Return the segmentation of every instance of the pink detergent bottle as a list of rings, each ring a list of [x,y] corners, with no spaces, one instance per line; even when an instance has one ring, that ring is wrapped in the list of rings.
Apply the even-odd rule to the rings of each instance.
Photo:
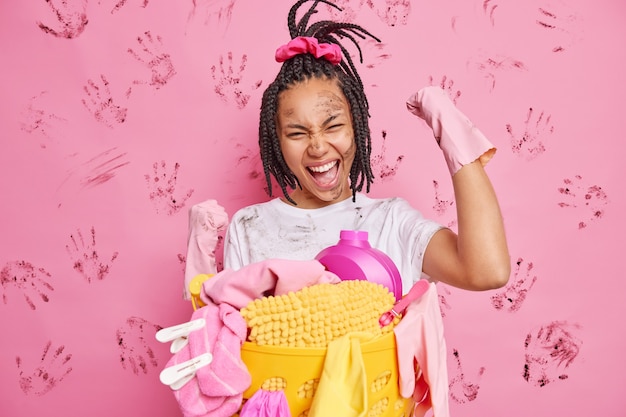
[[[323,249],[315,258],[329,271],[335,273],[341,280],[365,280],[384,285],[399,301],[402,297],[402,281],[397,267],[387,255],[369,244],[367,231],[351,230],[341,230],[340,239],[336,245]]]

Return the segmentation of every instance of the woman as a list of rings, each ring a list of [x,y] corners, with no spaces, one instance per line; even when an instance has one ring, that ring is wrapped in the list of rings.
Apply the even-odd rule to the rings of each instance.
[[[308,23],[320,2],[339,8],[326,0],[317,0],[297,22],[296,11],[309,0],[299,0],[290,10],[288,24],[292,40],[276,50],[276,60],[283,64],[275,79],[264,92],[260,113],[259,144],[270,197],[272,193],[272,175],[284,195],[267,202],[243,208],[233,215],[225,240],[224,267],[234,269],[269,258],[309,260],[326,247],[336,244],[343,229],[368,231],[370,245],[389,255],[401,272],[404,294],[424,274],[432,280],[469,290],[488,290],[506,285],[510,272],[510,261],[501,214],[495,193],[483,167],[495,151],[491,144],[452,103],[440,88],[428,87],[417,92],[407,102],[408,109],[429,124],[443,152],[452,176],[458,217],[458,234],[424,217],[402,198],[372,199],[362,193],[363,186],[369,191],[373,178],[370,164],[371,144],[368,103],[361,80],[346,48],[340,41],[350,40],[359,50],[357,38],[377,38],[358,25],[329,21]]]

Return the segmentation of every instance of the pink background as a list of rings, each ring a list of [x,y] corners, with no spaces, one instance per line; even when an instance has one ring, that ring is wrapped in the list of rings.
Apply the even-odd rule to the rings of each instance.
[[[292,1],[203,0],[172,2],[141,0],[34,0],[25,2],[4,0],[0,4],[1,107],[0,114],[1,267],[0,338],[0,416],[174,416],[180,413],[170,390],[157,379],[170,354],[167,347],[153,339],[156,329],[188,320],[191,306],[181,298],[189,207],[208,199],[217,199],[231,215],[239,207],[266,199],[256,140],[260,96],[279,68],[272,58],[276,47],[288,40],[285,17]],[[499,291],[471,293],[439,285],[447,337],[452,414],[456,416],[624,416],[626,376],[624,329],[624,281],[619,259],[624,256],[624,133],[626,126],[622,103],[626,90],[624,4],[617,0],[531,0],[527,1],[477,0],[353,0],[338,2],[384,42],[379,45],[363,43],[366,65],[358,67],[370,96],[376,179],[371,196],[403,195],[426,215],[455,228],[453,194],[445,163],[428,129],[404,109],[405,98],[425,84],[441,84],[500,150],[487,168],[502,203],[512,258],[510,287]]]

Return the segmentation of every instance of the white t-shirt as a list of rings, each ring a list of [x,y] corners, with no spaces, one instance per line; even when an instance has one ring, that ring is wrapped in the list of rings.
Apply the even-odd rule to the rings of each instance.
[[[266,202],[245,207],[236,212],[230,222],[225,239],[224,254],[224,267],[236,270],[248,264],[270,259],[311,260],[325,248],[337,244],[341,230],[359,230],[368,232],[368,240],[371,246],[382,251],[392,259],[401,275],[403,284],[403,293],[407,292],[418,279],[422,278],[422,261],[425,250],[432,236],[443,227],[439,223],[426,219],[403,198],[373,199],[363,194],[357,193],[355,202],[350,198],[338,203],[317,209],[301,209],[285,203],[278,198]]]

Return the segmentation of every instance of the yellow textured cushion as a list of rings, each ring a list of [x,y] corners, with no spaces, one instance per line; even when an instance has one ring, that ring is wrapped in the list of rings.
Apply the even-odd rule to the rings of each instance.
[[[250,329],[248,340],[259,345],[269,345],[291,347],[326,347],[331,341],[351,332],[367,332],[375,337],[391,331],[399,319],[382,328],[378,321],[381,315],[392,308],[395,302],[395,298],[384,285],[362,280],[347,280],[334,284],[326,283],[313,285],[285,295],[262,297],[251,302],[240,311]]]

